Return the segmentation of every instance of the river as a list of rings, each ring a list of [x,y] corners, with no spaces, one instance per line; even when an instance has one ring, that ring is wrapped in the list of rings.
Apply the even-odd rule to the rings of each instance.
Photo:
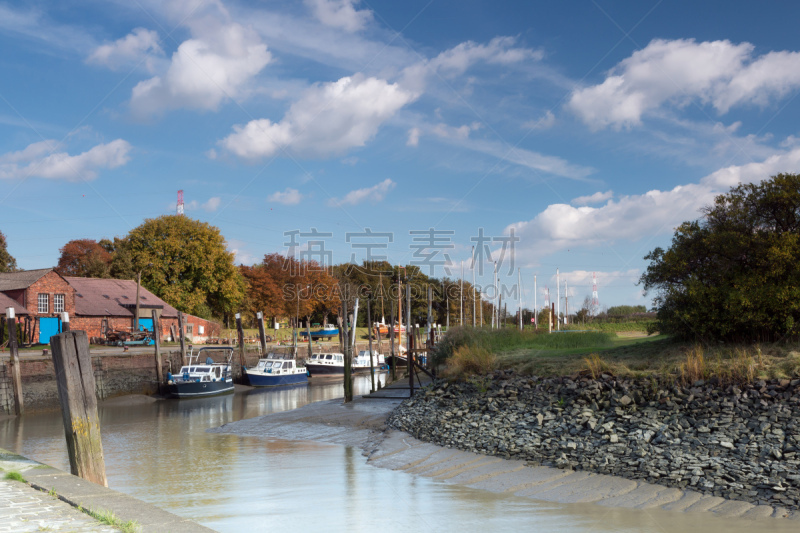
[[[189,518],[220,532],[281,531],[469,531],[533,530],[576,533],[581,532],[696,531],[706,533],[748,531],[768,527],[772,531],[796,531],[798,523],[769,519],[765,522],[722,519],[707,513],[679,513],[656,510],[611,509],[591,504],[555,504],[490,493],[367,465],[359,449],[313,442],[273,440],[208,433],[204,430],[242,419],[300,407],[308,403],[342,397],[341,381],[316,381],[308,386],[274,389],[256,389],[222,397],[137,403],[111,402],[100,407],[101,428],[109,487]],[[0,421],[0,446],[69,472],[60,411]],[[356,377],[355,392],[360,395],[369,390],[369,377]]]

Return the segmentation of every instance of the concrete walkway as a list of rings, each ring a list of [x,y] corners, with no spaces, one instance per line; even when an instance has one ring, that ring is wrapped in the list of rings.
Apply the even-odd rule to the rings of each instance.
[[[93,533],[118,532],[115,528],[100,523],[93,518],[55,497],[33,488],[27,484],[18,481],[0,480],[0,532],[18,532],[22,533],[48,531],[66,531],[82,533]]]
[[[119,529],[102,524],[77,508],[89,509],[98,512],[110,512],[122,522],[134,521],[139,525],[136,530],[145,533],[173,533],[214,532],[210,529],[127,495],[95,484],[54,468],[47,466],[0,448],[0,478],[4,477],[7,472],[19,472],[26,482],[0,479],[0,533],[5,532],[54,531],[99,532],[115,532]]]

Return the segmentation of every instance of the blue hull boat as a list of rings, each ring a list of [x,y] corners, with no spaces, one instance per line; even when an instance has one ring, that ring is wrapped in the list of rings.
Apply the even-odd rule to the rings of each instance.
[[[320,330],[312,331],[310,333],[312,339],[321,339],[323,338],[330,339],[338,335],[339,331],[338,328],[333,328],[329,327]],[[306,338],[308,337],[308,332],[304,331],[300,331],[299,333],[301,337]]]
[[[308,374],[305,367],[298,367],[295,360],[291,356],[284,354],[275,354],[271,353],[265,358],[259,360],[255,368],[245,369],[250,385],[256,387],[265,387],[308,383]]]

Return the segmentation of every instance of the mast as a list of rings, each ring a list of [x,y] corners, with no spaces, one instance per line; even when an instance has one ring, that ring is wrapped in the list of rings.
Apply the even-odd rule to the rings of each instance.
[[[521,271],[518,267],[518,301],[519,323],[519,328],[521,332],[523,328],[522,319],[522,299],[521,276]]]
[[[476,306],[475,283],[475,248],[473,244],[472,249],[472,286],[471,291],[473,303],[472,324],[473,328],[477,327],[476,326]]]
[[[538,276],[534,275],[534,321],[535,329],[538,329],[538,319],[537,298],[537,277]]]
[[[461,268],[460,291],[459,297],[460,303],[460,326],[464,326],[463,313],[463,280],[464,276],[463,263],[463,259],[461,262]]]

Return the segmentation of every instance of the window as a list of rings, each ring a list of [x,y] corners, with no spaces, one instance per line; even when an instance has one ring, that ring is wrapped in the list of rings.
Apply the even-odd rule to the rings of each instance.
[[[53,298],[53,304],[54,312],[59,313],[63,313],[65,310],[65,294],[55,294]]]
[[[49,295],[40,293],[38,295],[38,313],[49,313]]]

